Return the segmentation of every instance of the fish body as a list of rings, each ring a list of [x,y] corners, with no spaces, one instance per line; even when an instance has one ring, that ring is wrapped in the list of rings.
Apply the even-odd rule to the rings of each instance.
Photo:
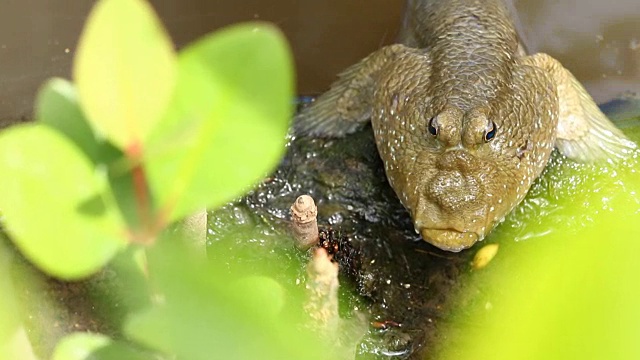
[[[604,115],[576,79],[556,60],[545,54],[526,55],[519,39],[508,6],[499,0],[409,0],[400,43],[381,48],[345,71],[331,88],[297,116],[295,127],[299,133],[323,136],[344,136],[371,120],[378,150],[383,161],[388,181],[411,216],[416,230],[428,242],[444,250],[460,251],[483,239],[525,196],[532,183],[542,172],[554,147],[570,158],[580,161],[598,161],[625,158],[636,148]]]

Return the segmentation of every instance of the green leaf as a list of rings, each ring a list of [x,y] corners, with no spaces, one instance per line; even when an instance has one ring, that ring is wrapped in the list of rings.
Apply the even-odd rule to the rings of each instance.
[[[0,173],[11,175],[0,177],[0,206],[6,221],[7,229],[15,243],[30,260],[52,275],[68,279],[78,278],[91,274],[107,262],[123,244],[124,228],[121,218],[112,201],[105,176],[94,169],[91,163],[81,151],[55,130],[39,123],[13,127],[0,134]]]
[[[269,360],[290,359],[325,359],[326,352],[322,352],[323,342],[312,335],[310,331],[302,327],[302,323],[291,318],[292,309],[276,317],[273,311],[281,307],[284,300],[282,286],[267,277],[242,278],[235,282],[236,275],[224,272],[223,267],[203,260],[188,252],[183,246],[184,242],[173,239],[158,242],[148,251],[149,277],[154,282],[152,286],[163,301],[151,308],[133,315],[125,327],[125,334],[143,344],[181,359],[197,360],[220,359],[232,360],[255,359]],[[296,303],[288,293],[287,304]],[[265,294],[269,290],[276,290],[276,294]],[[275,299],[275,304],[264,303]]]
[[[501,254],[486,268],[479,272],[461,296],[457,319],[450,323],[453,330],[441,329],[444,339],[442,359],[640,359],[640,344],[637,340],[640,329],[640,285],[639,281],[640,225],[640,164],[637,154],[621,164],[579,164],[556,157],[543,176],[530,191],[519,211],[509,217],[519,219],[512,224],[510,218],[493,236],[492,241],[500,241]],[[526,241],[514,242],[521,234],[525,234]]]
[[[130,164],[123,153],[108,142],[98,139],[89,124],[80,107],[74,85],[63,79],[55,78],[48,81],[42,88],[38,96],[36,107],[36,117],[38,121],[59,131],[83,150],[95,165],[107,165],[110,185],[121,212],[131,228],[136,227],[139,223]]]
[[[90,15],[80,40],[73,70],[75,79],[83,108],[95,129],[123,150],[141,145],[150,131],[161,118],[165,112],[174,88],[176,68],[175,59],[172,43],[149,4],[142,0],[101,0],[96,5]]]
[[[4,294],[0,298],[0,319],[3,319],[0,323],[0,359],[8,359],[13,357],[8,354],[12,354],[14,350],[10,345],[14,340],[15,334],[20,324],[20,320],[18,314],[18,309],[15,298],[16,292],[14,288],[14,283],[12,277],[11,267],[12,263],[11,254],[7,247],[8,241],[0,234],[0,294]]]
[[[77,94],[73,84],[66,80],[58,78],[53,78],[46,83],[39,92],[36,104],[36,119],[40,122],[58,130],[77,145],[95,164],[109,164],[117,159],[122,158],[123,154],[109,143],[97,139],[94,132],[82,111],[78,102]]]
[[[123,215],[127,220],[130,227],[138,227],[139,221],[133,189],[133,181],[130,163],[122,152],[110,143],[97,138],[80,107],[74,85],[63,79],[55,78],[50,80],[44,85],[39,93],[36,105],[36,117],[38,121],[59,131],[83,150],[95,165],[107,165],[109,174],[109,181],[116,200]]]
[[[53,353],[52,360],[108,360],[123,359],[132,360],[151,359],[151,356],[147,356],[121,343],[116,342],[104,335],[100,334],[82,333],[78,332],[67,336],[58,343]]]
[[[36,103],[36,119],[41,122],[50,126],[58,130],[64,134],[85,152],[92,159],[96,157],[97,149],[97,142],[94,134],[79,106],[77,102],[77,97],[75,89],[71,83],[66,80],[58,78],[53,78],[46,83],[40,90]]]
[[[146,167],[152,191],[161,208],[169,213],[169,220],[175,220],[207,206],[216,207],[244,192],[274,168],[285,150],[286,136],[292,112],[293,76],[290,52],[283,35],[275,28],[267,24],[255,23],[236,26],[215,33],[186,48],[179,56],[179,73],[176,93],[167,115],[150,137],[147,147]]]
[[[251,275],[239,279],[231,284],[232,293],[244,295],[237,301],[243,301],[250,307],[258,311],[263,312],[265,316],[271,316],[275,322],[278,316],[285,306],[286,298],[286,292],[282,285],[272,278],[267,276],[259,275]],[[245,294],[253,293],[253,296],[247,298]]]
[[[38,121],[57,130],[63,134],[83,151],[95,165],[107,165],[110,185],[121,212],[131,228],[138,226],[139,222],[134,193],[130,162],[121,151],[108,142],[97,139],[80,107],[74,86],[68,81],[56,78],[49,81],[40,91],[36,107]]]
[[[105,335],[85,333],[74,333],[67,336],[58,343],[53,353],[52,360],[87,360],[92,358],[91,354],[95,351],[111,344],[112,340]]]

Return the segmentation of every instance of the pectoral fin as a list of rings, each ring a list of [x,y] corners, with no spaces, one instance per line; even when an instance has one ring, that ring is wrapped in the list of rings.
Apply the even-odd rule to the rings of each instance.
[[[333,137],[343,136],[355,131],[369,120],[371,116],[373,95],[377,75],[382,68],[400,54],[412,50],[401,44],[394,44],[377,50],[358,63],[350,67],[339,75],[339,80],[332,84],[330,90],[318,97],[315,102],[300,112],[294,120],[294,129],[297,134]]]
[[[540,53],[528,57],[527,60],[548,72],[556,85],[559,101],[559,117],[557,131],[556,147],[567,157],[584,162],[609,159],[613,160],[625,158],[631,154],[636,147],[635,143],[629,140],[602,112],[591,97],[577,79],[555,59],[546,54]]]

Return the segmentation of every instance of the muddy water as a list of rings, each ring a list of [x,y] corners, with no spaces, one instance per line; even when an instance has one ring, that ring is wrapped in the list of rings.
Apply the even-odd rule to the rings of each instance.
[[[178,47],[214,29],[231,23],[257,19],[275,22],[283,29],[292,44],[298,71],[298,88],[300,93],[316,93],[324,90],[334,78],[336,73],[382,45],[392,42],[398,29],[404,0],[343,1],[339,0],[305,1],[287,0],[272,1],[250,0],[152,0]],[[559,59],[583,81],[599,101],[605,101],[624,91],[640,91],[640,8],[635,0],[516,0],[516,6],[531,49],[548,52]],[[38,86],[47,78],[53,76],[69,77],[71,63],[79,32],[93,1],[55,0],[5,0],[0,15],[0,121],[12,121],[30,118],[33,99]]]
[[[613,0],[609,1],[589,0],[515,0],[522,28],[527,38],[530,50],[546,52],[557,58],[583,82],[598,102],[603,102],[628,91],[640,92],[640,7],[637,0]]]

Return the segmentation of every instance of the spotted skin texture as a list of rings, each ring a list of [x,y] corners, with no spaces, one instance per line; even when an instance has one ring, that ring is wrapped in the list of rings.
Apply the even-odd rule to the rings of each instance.
[[[442,91],[430,81],[433,71],[429,55],[411,51],[401,54],[398,59],[382,70],[376,87],[372,123],[379,152],[384,164],[388,179],[404,206],[410,211],[416,229],[421,230],[423,237],[438,247],[454,251],[468,247],[480,239],[523,199],[532,182],[543,170],[553,148],[557,123],[557,95],[548,75],[538,68],[515,63],[508,80],[497,84],[496,96],[484,101],[475,101],[466,106],[457,106],[446,101],[434,101]],[[497,131],[494,139],[486,143],[483,138],[490,121],[494,121]],[[428,121],[434,117],[439,129],[438,136],[428,133]],[[412,69],[411,77],[396,76],[408,68]],[[530,86],[531,81],[536,81],[540,86]],[[536,101],[521,101],[529,98]]]
[[[345,71],[334,85],[296,119],[296,129],[301,133],[324,136],[342,136],[354,131],[361,124],[371,119],[377,146],[390,184],[411,215],[416,230],[428,242],[444,250],[460,251],[483,239],[524,198],[532,183],[542,172],[555,146],[571,158],[585,161],[625,156],[635,147],[599,110],[591,98],[573,76],[555,60],[546,54],[526,56],[519,41],[507,7],[498,0],[410,0],[401,44],[390,45],[377,51]]]

